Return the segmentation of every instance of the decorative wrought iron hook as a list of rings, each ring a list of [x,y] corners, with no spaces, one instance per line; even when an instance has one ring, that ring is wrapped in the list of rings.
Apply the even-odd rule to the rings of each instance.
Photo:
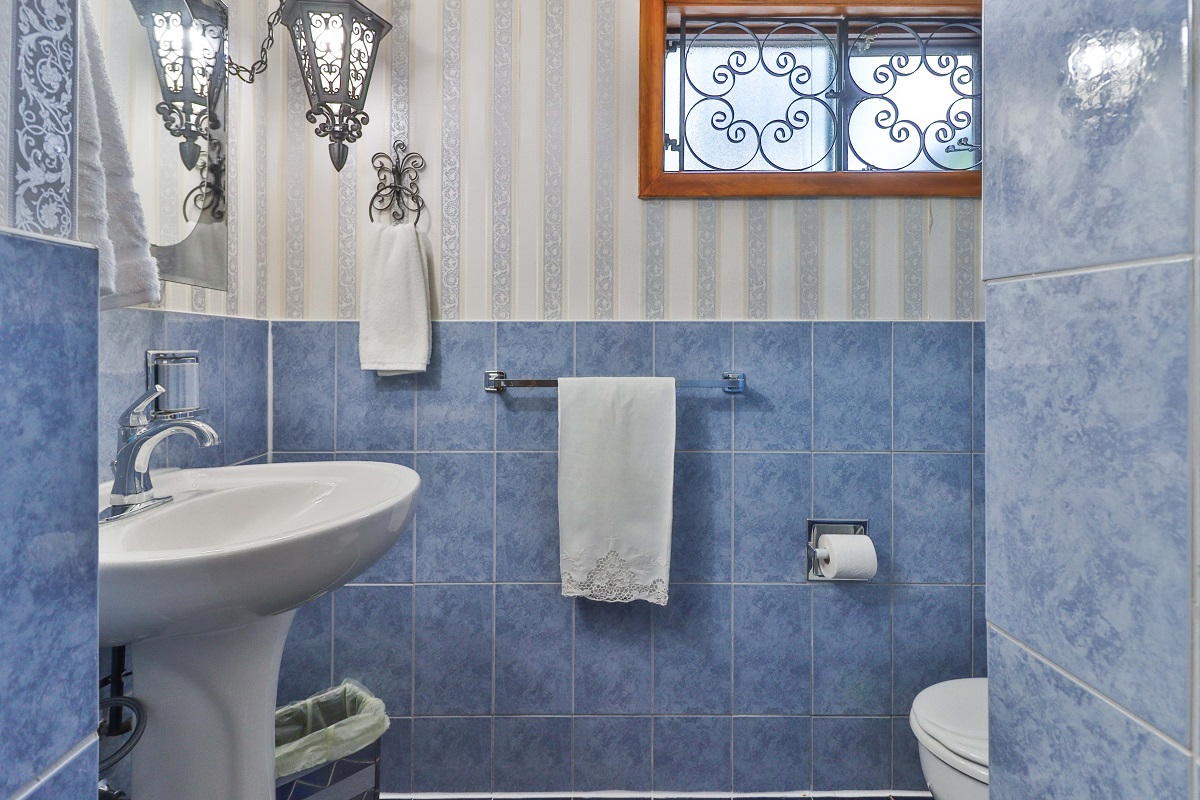
[[[369,216],[374,221],[376,212],[389,212],[396,223],[403,223],[411,212],[414,226],[419,220],[426,203],[419,193],[418,174],[426,165],[424,157],[417,152],[407,152],[406,142],[398,140],[393,143],[394,156],[381,152],[373,155],[372,164],[377,172],[378,180],[377,189],[370,201]]]

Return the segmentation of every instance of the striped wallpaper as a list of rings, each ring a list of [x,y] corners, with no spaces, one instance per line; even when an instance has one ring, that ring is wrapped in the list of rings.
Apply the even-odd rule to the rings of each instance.
[[[979,201],[950,199],[638,200],[637,189],[638,0],[367,0],[394,24],[377,63],[368,104],[371,121],[340,176],[330,165],[326,147],[303,118],[305,98],[286,37],[277,41],[269,69],[254,86],[231,86],[231,291],[225,293],[168,284],[165,308],[287,319],[355,319],[363,236],[369,224],[366,208],[376,183],[369,156],[402,137],[427,158],[420,189],[429,204],[420,222],[434,248],[435,317],[448,319],[982,319],[982,293],[979,281]],[[253,59],[274,0],[232,3],[232,53],[243,63]]]

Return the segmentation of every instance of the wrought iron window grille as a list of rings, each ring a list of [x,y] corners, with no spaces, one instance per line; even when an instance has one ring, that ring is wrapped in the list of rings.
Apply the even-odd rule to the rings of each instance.
[[[665,53],[664,166],[667,172],[940,172],[978,170],[981,163],[981,28],[979,19],[945,18],[827,18],[759,17],[748,19],[681,17],[678,28],[667,33]]]

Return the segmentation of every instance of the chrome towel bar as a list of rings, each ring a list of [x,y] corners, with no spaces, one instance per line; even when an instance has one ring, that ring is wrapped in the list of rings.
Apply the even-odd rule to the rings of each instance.
[[[484,391],[501,394],[510,388],[552,388],[558,385],[558,379],[509,379],[504,371],[485,371]],[[719,388],[729,394],[739,394],[744,392],[746,385],[745,373],[735,372],[725,372],[720,379],[706,380],[692,380],[676,379],[676,388]]]

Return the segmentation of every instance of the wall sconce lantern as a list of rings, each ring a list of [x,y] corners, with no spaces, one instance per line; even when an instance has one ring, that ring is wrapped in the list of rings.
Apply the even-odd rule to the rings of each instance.
[[[220,121],[214,113],[223,86],[226,67],[226,19],[221,10],[191,0],[134,0],[133,6],[148,34],[155,69],[163,99],[156,107],[169,134],[184,140],[178,144],[182,161],[189,171],[195,167],[202,149],[197,140],[209,138],[209,128],[220,128]]]
[[[343,169],[348,153],[347,143],[357,142],[369,118],[363,108],[381,41],[393,27],[356,0],[287,0],[282,7],[282,19],[290,33],[310,104],[306,119],[316,125],[315,133],[321,137],[328,137],[330,157],[336,170]]]

